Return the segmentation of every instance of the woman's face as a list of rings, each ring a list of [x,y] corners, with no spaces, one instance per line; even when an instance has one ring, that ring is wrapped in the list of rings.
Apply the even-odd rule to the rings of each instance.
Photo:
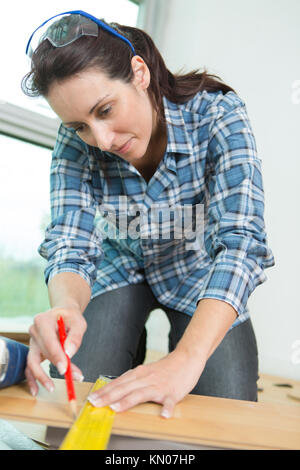
[[[75,129],[79,137],[85,142],[90,145],[115,154],[133,164],[139,162],[146,152],[155,135],[156,121],[156,114],[153,109],[147,90],[150,82],[150,74],[148,68],[142,59],[137,56],[132,59],[134,78],[132,82],[127,84],[120,80],[110,79],[98,69],[89,69],[62,82],[53,83],[46,98],[51,107],[67,127]]]

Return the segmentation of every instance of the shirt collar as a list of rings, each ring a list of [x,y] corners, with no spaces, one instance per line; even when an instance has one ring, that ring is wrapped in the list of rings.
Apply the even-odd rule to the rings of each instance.
[[[166,152],[169,153],[173,153],[192,154],[193,148],[189,134],[188,134],[184,117],[182,107],[175,103],[171,102],[165,97],[163,97],[163,101],[164,107],[165,117],[167,128],[167,132],[168,140]]]

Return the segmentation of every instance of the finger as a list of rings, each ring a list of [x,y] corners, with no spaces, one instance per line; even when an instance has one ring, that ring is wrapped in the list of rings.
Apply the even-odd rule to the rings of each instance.
[[[49,392],[53,392],[54,390],[54,384],[53,382],[46,373],[43,369],[40,364],[40,360],[38,360],[35,358],[30,357],[30,351],[28,354],[28,358],[26,372],[26,377],[28,377],[31,385],[33,386],[33,390],[37,392],[36,387],[37,386],[36,381],[39,381],[42,386],[46,388]]]
[[[123,382],[117,384],[113,383],[113,382],[89,395],[88,399],[93,405],[97,407],[101,407],[106,406],[121,400],[121,399],[129,394],[135,390],[142,388],[145,388],[146,384],[145,380],[142,379],[138,380],[131,380]],[[110,385],[110,387],[107,386]]]
[[[81,382],[84,380],[84,376],[83,376],[82,372],[75,364],[71,363],[71,366],[72,376],[76,381]]]
[[[90,402],[96,406],[105,406],[113,401],[111,394],[121,392],[124,396],[124,391],[128,393],[136,387],[140,387],[137,384],[137,380],[144,377],[147,370],[145,366],[140,365],[133,369],[128,370],[119,377],[116,378],[102,387],[98,390],[92,393],[88,398],[91,398]],[[145,382],[141,382],[140,386],[145,386]],[[115,394],[114,396],[115,400],[117,398]]]
[[[130,369],[118,377],[113,379],[113,380],[102,387],[96,392],[99,397],[114,389],[116,387],[120,385],[123,385],[129,382],[134,381],[145,376],[146,374],[146,370],[145,366],[137,366],[136,368],[132,369]]]
[[[175,405],[176,407],[176,402],[171,396],[167,396],[164,401],[163,404],[161,415],[163,418],[167,418],[167,419],[172,417],[174,413]]]
[[[25,376],[27,380],[28,386],[29,386],[30,392],[34,397],[37,395],[39,387],[31,371],[28,367],[26,367],[25,372]]]
[[[67,336],[64,347],[66,353],[71,359],[78,350],[81,344],[83,336],[86,330],[87,326],[85,319],[82,315],[79,315],[72,317],[72,322],[73,323],[69,324],[69,320],[67,317],[65,320],[67,332]]]
[[[157,394],[157,389],[153,386],[149,386],[145,387],[142,387],[133,391],[121,399],[109,405],[114,411],[119,412],[127,411],[129,409],[141,403],[144,403],[150,401],[156,402],[160,403],[160,398]]]
[[[57,332],[57,326],[55,318],[48,317],[46,322],[44,318],[43,314],[38,314],[34,319],[34,324],[30,327],[29,331],[31,336],[34,340],[42,354],[46,358],[56,366],[60,374],[63,375],[67,368],[67,359],[59,340]]]

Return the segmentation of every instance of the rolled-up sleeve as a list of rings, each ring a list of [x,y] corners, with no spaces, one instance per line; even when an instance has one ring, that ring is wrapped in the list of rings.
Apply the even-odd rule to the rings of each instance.
[[[213,298],[225,301],[233,306],[239,316],[245,311],[249,297],[255,288],[266,280],[265,269],[275,264],[272,252],[268,246],[264,218],[264,194],[261,170],[261,161],[258,157],[255,141],[245,106],[240,104],[233,109],[219,109],[217,115],[210,128],[209,135],[209,153],[210,169],[207,212],[208,216],[207,225],[205,233],[205,248],[213,262],[200,293],[198,301],[204,298]]]
[[[101,239],[94,226],[94,221],[97,207],[91,183],[91,174],[88,163],[87,146],[71,131],[61,125],[53,153],[51,165],[50,183],[51,221],[45,232],[45,238],[38,249],[39,254],[47,260],[47,265],[45,271],[45,279],[46,283],[56,275],[62,272],[73,272],[79,274],[92,287],[96,277],[97,265],[102,258]]]

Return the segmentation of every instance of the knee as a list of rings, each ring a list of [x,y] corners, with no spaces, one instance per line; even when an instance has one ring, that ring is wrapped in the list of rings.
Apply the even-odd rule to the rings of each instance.
[[[211,374],[210,371],[204,371],[195,387],[191,392],[193,394],[223,398],[235,399],[236,400],[257,401],[257,384],[258,374],[250,374],[245,371],[240,372],[231,370],[229,371],[223,370],[216,374]]]

